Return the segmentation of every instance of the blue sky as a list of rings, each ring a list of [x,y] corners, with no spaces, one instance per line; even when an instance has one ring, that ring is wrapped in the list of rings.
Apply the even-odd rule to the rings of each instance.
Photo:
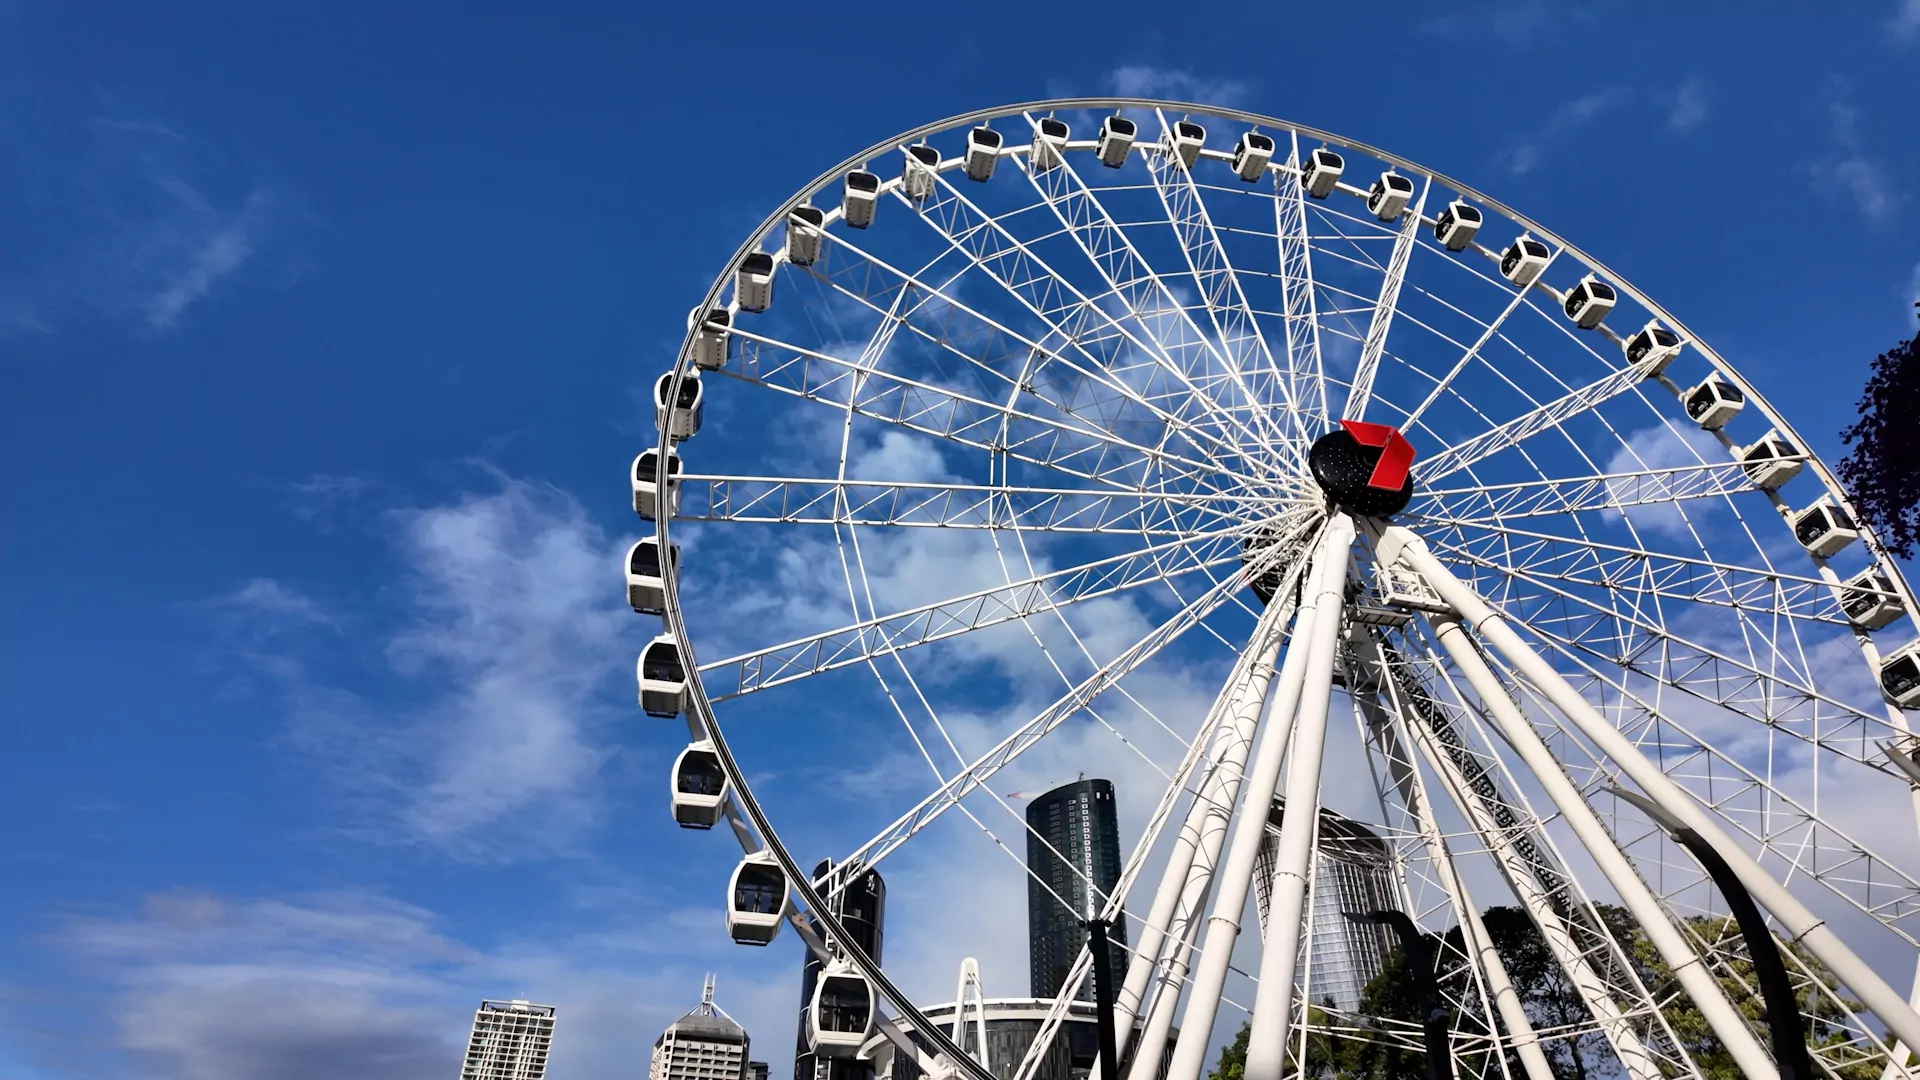
[[[1885,0],[1729,18],[1720,5],[1502,3],[1281,7],[1185,14],[1162,7],[862,7],[867,24],[750,3],[721,18],[689,8],[328,5],[298,13],[242,4],[116,5],[0,0],[0,451],[12,465],[0,545],[0,711],[10,735],[0,761],[0,807],[16,825],[0,848],[0,1079],[454,1075],[458,1040],[478,997],[528,996],[562,1005],[558,1080],[631,1075],[663,1022],[693,1004],[705,969],[781,1075],[792,1030],[794,942],[753,954],[728,946],[714,919],[727,853],[666,823],[661,777],[672,749],[635,723],[629,663],[648,630],[623,609],[613,567],[636,531],[622,472],[652,428],[643,395],[680,340],[685,313],[744,234],[793,189],[853,150],[929,119],[997,103],[1105,91],[1234,104],[1383,146],[1493,193],[1618,269],[1714,343],[1833,460],[1871,356],[1912,332],[1920,266],[1920,151],[1920,2]]]

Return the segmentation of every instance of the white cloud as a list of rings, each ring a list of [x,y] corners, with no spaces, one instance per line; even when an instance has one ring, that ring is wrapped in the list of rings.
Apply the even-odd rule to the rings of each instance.
[[[1903,200],[1893,188],[1879,162],[1855,154],[1836,161],[1833,166],[1834,176],[1862,215],[1873,221],[1883,221],[1890,218]]]
[[[1920,0],[1899,0],[1895,12],[1887,23],[1889,31],[1904,41],[1910,41],[1920,34]]]
[[[1631,98],[1631,91],[1621,85],[1601,89],[1561,103],[1540,127],[1516,140],[1510,148],[1499,156],[1499,163],[1513,175],[1523,175],[1536,169],[1542,162],[1545,152],[1569,134],[1585,126],[1604,113]]]
[[[1854,102],[1852,82],[1837,76],[1831,84],[1827,104],[1827,117],[1832,149],[1826,157],[1803,166],[1803,171],[1815,188],[1832,197],[1836,193],[1845,196],[1864,218],[1877,223],[1889,220],[1904,202],[1904,196],[1889,179],[1885,165],[1867,149],[1861,133],[1862,121],[1860,110]]]
[[[1687,133],[1699,128],[1711,115],[1706,82],[1697,76],[1690,76],[1676,89],[1667,118],[1667,125],[1670,131],[1679,134]]]
[[[226,607],[252,616],[241,628],[256,641],[243,654],[277,679],[292,711],[291,742],[311,754],[360,807],[364,832],[382,840],[427,844],[461,858],[495,859],[567,850],[600,815],[600,793],[592,782],[612,751],[600,728],[615,712],[598,695],[619,679],[633,616],[622,606],[617,569],[623,548],[590,522],[578,502],[557,489],[502,477],[498,491],[393,514],[391,538],[403,568],[401,624],[373,645],[392,673],[411,685],[414,705],[395,709],[314,674],[318,666],[281,637],[322,615],[319,606],[279,581],[253,580],[227,599]]]
[[[14,189],[27,223],[18,241],[36,270],[30,278],[0,282],[0,329],[48,332],[82,311],[101,314],[153,333],[171,330],[244,267],[256,261],[265,245],[301,216],[286,190],[239,174],[224,157],[193,138],[163,125],[95,116],[75,123],[87,137],[81,153],[60,149],[71,142],[71,133],[13,139],[18,172],[32,179]]]
[[[1183,69],[1168,69],[1136,64],[1119,66],[1108,74],[1107,81],[1112,93],[1122,97],[1155,98],[1213,105],[1233,105],[1243,102],[1250,90],[1247,83],[1236,79],[1202,76]]]
[[[507,934],[486,950],[450,937],[439,914],[416,906],[360,891],[246,898],[178,889],[146,896],[138,912],[68,918],[50,940],[103,980],[111,995],[106,1013],[119,1048],[144,1067],[139,1074],[177,1080],[353,1077],[357,1080],[404,1080],[456,1072],[472,1011],[480,998],[522,996],[557,1007],[553,1073],[564,1076],[629,1076],[664,1026],[697,1002],[699,971],[714,969],[726,949],[739,953],[710,922],[647,898],[589,932],[555,932],[550,919]],[[749,976],[722,978],[718,1000],[760,1038],[756,1054],[780,1062],[790,1037],[796,986],[790,948]]]
[[[1720,461],[1725,453],[1713,437],[1697,427],[1664,422],[1628,434],[1625,443],[1612,453],[1604,469],[1609,474],[1637,473],[1697,465]],[[1673,492],[1657,480],[1625,480],[1616,486],[1620,498],[1644,499],[1667,498],[1666,502],[1649,502],[1619,511],[1634,527],[1681,539],[1690,538],[1717,503],[1712,499],[1673,500]]]

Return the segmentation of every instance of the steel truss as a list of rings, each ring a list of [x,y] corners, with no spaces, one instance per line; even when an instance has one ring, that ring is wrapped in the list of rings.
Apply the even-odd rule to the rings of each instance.
[[[1920,942],[1920,878],[1875,846],[1835,792],[1866,792],[1920,816],[1920,790],[1888,756],[1915,748],[1907,714],[1879,697],[1880,658],[1920,629],[1912,589],[1870,543],[1809,555],[1780,524],[1817,500],[1850,511],[1830,472],[1764,397],[1666,311],[1551,231],[1449,178],[1350,139],[1232,110],[1147,101],[1072,100],[985,111],[907,132],[829,169],[756,229],[699,304],[672,374],[657,389],[656,471],[633,485],[665,558],[657,569],[691,739],[710,745],[727,782],[721,816],[744,851],[771,855],[790,887],[784,917],[809,950],[850,963],[885,1001],[861,1053],[944,1080],[989,1072],[926,1016],[840,926],[831,900],[868,869],[924,872],[912,855],[975,829],[1025,873],[1026,842],[1066,859],[995,786],[1029,785],[1065,745],[1162,791],[1111,884],[1071,867],[1099,917],[1132,925],[1115,1011],[1138,1080],[1172,1047],[1169,1080],[1203,1076],[1223,1010],[1252,1014],[1247,1080],[1305,1073],[1310,1033],[1421,1050],[1419,1021],[1312,1006],[1315,860],[1327,858],[1318,809],[1345,797],[1324,773],[1343,700],[1353,708],[1399,904],[1439,948],[1452,1069],[1474,1080],[1547,1080],[1554,1041],[1598,1033],[1634,1080],[1702,1074],[1671,1015],[1684,998],[1747,1077],[1772,1080],[1773,1064],[1738,1003],[1753,994],[1740,940],[1701,869],[1615,791],[1635,789],[1711,843],[1773,920],[1826,1075],[1875,1064],[1892,1080],[1920,1036],[1920,1015],[1862,956]],[[742,762],[797,740],[763,734],[768,707],[829,754],[826,792],[924,775],[806,833],[845,855],[816,881],[775,833]],[[1392,423],[1417,444],[1416,501],[1392,524],[1331,511],[1307,467],[1307,448],[1341,418]],[[1587,1022],[1556,1028],[1527,1015],[1466,883],[1477,869],[1512,893],[1588,1010]],[[1035,1077],[1092,967],[1083,949],[1015,1080]],[[1679,406],[1700,378],[1737,389],[1744,410],[1704,433]],[[1875,567],[1903,617],[1868,630],[1844,581]],[[1620,310],[1585,331],[1562,313],[1585,275],[1611,283]],[[1466,202],[1485,215],[1477,237],[1444,244],[1438,207]],[[1767,429],[1788,444],[1767,484],[1740,454]],[[1678,340],[1679,357],[1626,354],[1642,323]],[[1377,211],[1376,166],[1412,182],[1404,207]],[[1278,792],[1287,799],[1271,875],[1255,865]],[[1240,933],[1248,889],[1272,900],[1265,935]],[[1090,134],[1116,108],[1135,123],[1130,149]],[[848,219],[854,171],[874,177],[870,222]],[[1844,935],[1805,906],[1814,895],[1836,901],[1860,929]],[[1504,258],[1522,234],[1546,246],[1530,278]],[[871,714],[899,719],[904,739],[840,733]],[[1595,906],[1617,898],[1639,927],[1624,941]],[[1331,147],[1347,160],[1331,188],[1311,176]],[[1634,964],[1651,954],[1673,977],[1649,986]],[[977,966],[959,993],[985,997]]]

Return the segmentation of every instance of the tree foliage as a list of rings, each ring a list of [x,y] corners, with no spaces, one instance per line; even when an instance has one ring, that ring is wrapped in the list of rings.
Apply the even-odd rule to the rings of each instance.
[[[1839,478],[1861,516],[1868,522],[1889,552],[1910,560],[1920,540],[1920,425],[1915,418],[1920,402],[1920,334],[1876,358],[1858,405],[1859,419],[1840,434],[1851,450],[1838,466]]]
[[[1251,1030],[1249,1022],[1243,1024],[1234,1041],[1223,1048],[1215,1068],[1210,1072],[1208,1080],[1243,1080]]]
[[[1425,1080],[1424,1054],[1405,1045],[1409,1038],[1417,1045],[1421,1009],[1417,987],[1402,949],[1394,947],[1380,972],[1363,990],[1356,1019],[1333,1020],[1330,1001],[1310,1008],[1304,1068],[1297,1059],[1303,1045],[1295,1038],[1287,1047],[1287,1076],[1298,1073],[1312,1080]],[[1604,1036],[1594,1028],[1591,1012],[1548,948],[1534,921],[1519,907],[1493,907],[1482,918],[1522,1006],[1536,1030],[1568,1032],[1540,1042],[1556,1080],[1616,1080],[1626,1073]],[[1624,908],[1601,904],[1594,907],[1612,937],[1621,943],[1634,976],[1662,1003],[1662,1013],[1684,1052],[1696,1063],[1704,1080],[1744,1080],[1732,1058],[1631,915]],[[1737,927],[1726,917],[1697,916],[1684,920],[1691,937],[1715,944],[1716,974],[1728,998],[1754,1028],[1763,1045],[1769,1044],[1765,1010]],[[1848,1045],[1854,1040],[1834,1002],[1809,984],[1800,997],[1810,1050],[1826,1060],[1840,1080],[1878,1080],[1882,1063]],[[1244,1024],[1233,1042],[1224,1047],[1208,1080],[1244,1080],[1250,1027]],[[1447,1000],[1471,999],[1470,976],[1462,964],[1442,962],[1440,984]],[[1784,945],[1803,969],[1830,989],[1838,986],[1833,976],[1802,946]],[[1458,928],[1431,940],[1435,958],[1463,955]],[[1457,1075],[1492,1075],[1498,1070],[1462,1060]],[[1643,1039],[1657,1039],[1644,1019],[1635,1022]],[[1509,1056],[1509,1074],[1524,1077],[1518,1057]]]

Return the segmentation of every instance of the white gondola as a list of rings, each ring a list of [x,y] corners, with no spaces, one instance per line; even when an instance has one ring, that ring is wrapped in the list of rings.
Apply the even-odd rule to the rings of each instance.
[[[772,255],[756,250],[746,255],[739,265],[736,275],[735,297],[741,309],[753,313],[764,312],[771,304],[775,267]]]
[[[786,234],[786,250],[789,263],[798,266],[810,266],[818,259],[823,247],[823,233],[824,211],[810,205],[803,205],[795,208],[790,214]]]
[[[848,173],[844,182],[842,211],[845,223],[851,228],[866,229],[872,224],[877,209],[878,195],[882,182],[876,174],[863,170],[855,170]]]
[[[1565,313],[1579,328],[1589,330],[1598,327],[1617,302],[1617,294],[1612,286],[1589,273],[1585,276],[1567,293],[1563,306]]]
[[[1124,165],[1137,134],[1137,127],[1134,122],[1118,115],[1107,116],[1103,122],[1097,146],[1097,155],[1102,164],[1112,168],[1119,168]]]
[[[685,747],[676,759],[673,768],[671,807],[674,819],[683,828],[710,829],[722,819],[729,788],[728,781],[712,741],[702,740]]]
[[[697,369],[687,371],[675,400],[669,403],[668,397],[673,377],[673,372],[664,372],[656,382],[654,394],[656,405],[656,425],[676,442],[690,438],[700,430],[703,417],[703,390]]]
[[[972,181],[985,182],[991,178],[997,164],[1003,140],[1001,134],[988,127],[982,126],[969,130],[964,165],[966,174]]]
[[[1799,473],[1803,466],[1798,449],[1775,431],[1771,431],[1750,446],[1739,449],[1736,453],[1750,479],[1760,488],[1771,491],[1776,490]]]
[[[1446,207],[1436,219],[1434,230],[1435,237],[1448,251],[1459,252],[1470,246],[1483,221],[1483,216],[1477,208],[1462,200],[1455,200]]]
[[[1858,532],[1854,522],[1844,510],[1824,498],[1790,516],[1790,522],[1796,538],[1809,552],[1820,557],[1831,557],[1857,538]]]
[[[652,521],[656,519],[656,475],[658,467],[657,450],[647,449],[634,459],[631,478],[634,510],[643,520]],[[667,508],[669,515],[678,512],[680,490],[678,478],[682,465],[679,454],[670,452],[667,461]]]
[[[1503,254],[1500,264],[1501,274],[1513,284],[1522,288],[1530,287],[1538,278],[1545,268],[1550,258],[1549,248],[1543,243],[1524,232],[1512,242]]]
[[[728,887],[727,926],[730,937],[738,944],[766,945],[774,939],[779,930],[787,904],[789,887],[785,873],[771,854],[763,850],[745,856],[732,873]]]
[[[1639,367],[1646,378],[1659,376],[1682,351],[1683,343],[1678,334],[1660,325],[1657,319],[1649,322],[1624,343],[1623,348],[1628,365]]]
[[[1276,147],[1271,137],[1260,133],[1251,131],[1242,135],[1236,146],[1231,162],[1232,169],[1243,181],[1251,183],[1260,179],[1266,173]]]
[[[635,663],[639,705],[647,715],[663,718],[676,717],[685,710],[686,674],[677,640],[673,634],[663,634],[655,638],[644,647]]]
[[[917,202],[928,197],[934,191],[936,174],[940,161],[940,155],[933,147],[923,144],[907,146],[902,169],[903,192],[908,198]]]
[[[849,1058],[857,1055],[861,1047],[874,1035],[877,1024],[877,1002],[872,985],[850,962],[837,957],[825,965],[815,985],[806,1016],[806,1034],[813,1053],[825,1058]]]
[[[1338,153],[1326,148],[1317,148],[1311,152],[1301,172],[1301,184],[1308,195],[1318,199],[1324,199],[1334,190],[1344,170],[1344,160]]]
[[[1065,122],[1053,117],[1047,117],[1039,120],[1031,152],[1031,162],[1035,171],[1046,171],[1059,166],[1063,162],[1065,148],[1070,136],[1070,128]]]
[[[1000,133],[989,127],[976,127],[966,135],[966,179],[983,183],[993,180],[993,168],[1000,163]]]
[[[1388,169],[1370,187],[1366,201],[1367,209],[1381,221],[1392,222],[1399,220],[1412,196],[1413,186],[1411,180]]]
[[[1174,124],[1170,136],[1169,152],[1179,160],[1184,168],[1190,170],[1198,158],[1205,142],[1205,129],[1200,125],[1189,120],[1183,120]]]
[[[1887,699],[1905,709],[1920,709],[1920,641],[1916,641],[1888,655],[1882,662],[1880,668],[1881,687]]]
[[[1906,612],[1889,579],[1877,566],[1861,572],[1844,583],[1840,597],[1841,608],[1851,623],[1865,630],[1876,631],[1888,626]]]
[[[1744,393],[1737,387],[1715,376],[1711,376],[1700,384],[1690,389],[1683,395],[1684,411],[1704,430],[1719,430],[1745,407]]]
[[[644,537],[631,547],[626,560],[628,597],[630,605],[636,613],[658,615],[664,612],[665,584],[657,537]],[[669,544],[668,559],[676,568],[679,548],[677,544]]]
[[[707,310],[705,322],[695,326],[700,313],[698,307],[689,312],[688,327],[693,331],[693,343],[692,358],[698,367],[705,370],[715,370],[724,366],[728,356],[730,334],[731,312],[725,308],[717,307]]]

